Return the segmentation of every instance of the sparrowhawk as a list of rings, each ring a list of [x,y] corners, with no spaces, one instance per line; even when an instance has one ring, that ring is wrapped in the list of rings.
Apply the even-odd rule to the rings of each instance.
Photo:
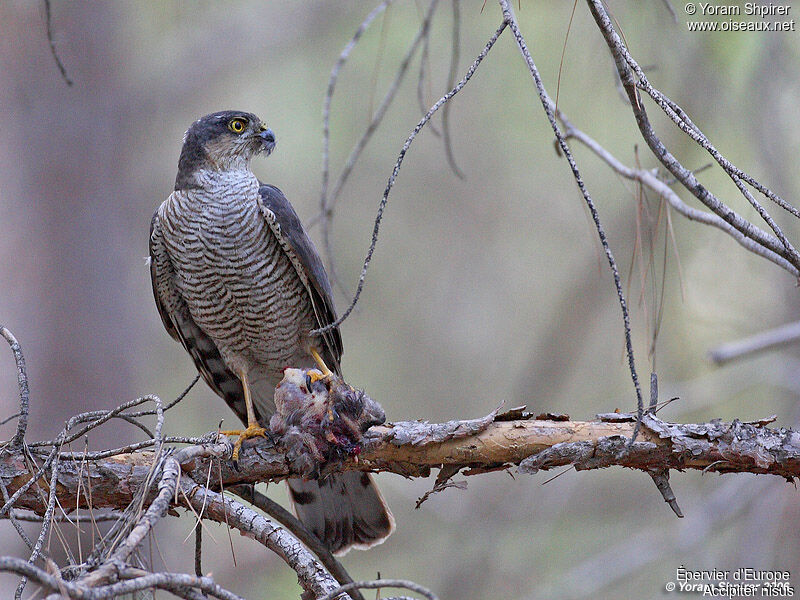
[[[153,216],[150,237],[150,267],[155,300],[166,331],[187,349],[203,378],[247,426],[236,445],[237,455],[242,439],[263,434],[275,407],[272,394],[286,367],[331,369],[339,375],[343,341],[337,327],[315,336],[310,331],[333,323],[336,317],[330,284],[317,252],[290,203],[276,186],[261,183],[250,169],[251,158],[261,153],[270,154],[275,146],[275,135],[253,114],[236,111],[224,111],[205,116],[193,123],[185,134],[174,190]],[[391,533],[395,521],[370,475],[350,471],[317,481],[289,480],[290,495],[298,517],[333,551],[340,554],[352,547],[366,548],[382,541]]]

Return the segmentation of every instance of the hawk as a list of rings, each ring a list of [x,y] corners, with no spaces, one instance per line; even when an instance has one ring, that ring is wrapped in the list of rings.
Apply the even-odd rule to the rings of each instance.
[[[248,112],[226,111],[209,114],[193,123],[185,134],[174,190],[153,215],[149,241],[151,278],[156,304],[166,331],[188,351],[204,380],[232,409],[248,428],[231,433],[240,435],[235,447],[236,457],[245,438],[263,435],[275,408],[273,393],[286,367],[309,368],[317,366],[324,376],[333,371],[339,375],[343,340],[337,327],[315,336],[311,331],[333,323],[336,317],[330,284],[319,256],[291,204],[277,187],[261,183],[250,169],[251,159],[260,154],[270,155],[276,144],[275,134],[256,116]],[[298,518],[332,551],[340,555],[353,547],[365,549],[383,541],[395,527],[393,517],[370,475],[350,472],[332,475],[317,481],[289,480],[290,495]]]

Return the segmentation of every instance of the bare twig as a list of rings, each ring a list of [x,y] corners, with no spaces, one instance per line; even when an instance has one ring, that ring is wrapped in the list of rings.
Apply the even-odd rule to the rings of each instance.
[[[675,495],[669,483],[669,470],[663,470],[661,471],[651,471],[649,473],[655,484],[665,501],[670,507],[677,517],[683,518],[684,516],[679,506]]]
[[[12,524],[17,531],[20,537],[30,550],[33,550],[33,543],[28,536],[18,521],[27,519],[20,519],[18,515],[13,510],[8,512],[4,518],[8,518],[12,523]],[[3,500],[6,504],[9,500],[8,489],[0,476],[0,491],[2,494]],[[41,521],[42,517],[36,517]]]
[[[173,400],[163,407],[163,412],[166,412],[175,406],[184,399],[200,379],[200,374],[198,373],[182,392]],[[132,417],[138,417],[150,415],[157,415],[159,410],[157,407],[156,409],[139,411],[126,413],[127,416]]]
[[[429,55],[430,45],[430,35],[424,37],[422,46],[419,71],[417,83],[417,99],[421,114],[427,113],[429,104],[425,97],[430,96],[430,81],[429,77],[430,67],[430,59]],[[438,137],[441,135],[434,125],[430,124],[431,132]],[[426,83],[428,92],[426,95]],[[423,18],[422,13],[419,18]]]
[[[253,485],[243,485],[230,487],[229,490],[268,514],[291,532],[300,541],[317,556],[329,573],[342,585],[352,583],[353,579],[336,558],[302,522],[279,504],[256,490]],[[351,595],[353,600],[364,600],[358,589],[353,589]]]
[[[81,578],[82,583],[89,587],[100,585],[110,580],[132,554],[159,519],[165,515],[175,495],[181,470],[179,461],[174,455],[165,459],[161,466],[161,474],[158,486],[159,491],[155,498],[126,538],[110,556],[94,571]],[[180,456],[183,451],[179,451],[176,455]]]
[[[185,488],[186,494],[196,509],[205,504],[205,514],[212,520],[223,523],[227,522],[229,526],[253,536],[255,540],[273,551],[295,571],[303,589],[317,597],[324,595],[337,588],[339,584],[307,550],[285,529],[240,503],[236,502],[191,481],[184,479],[181,484]]]
[[[322,157],[322,181],[320,201],[320,215],[323,219],[327,211],[328,197],[328,186],[330,174],[329,161],[330,131],[330,108],[339,73],[363,34],[368,28],[377,16],[383,12],[392,0],[385,0],[372,10],[360,25],[351,39],[342,51],[331,72],[326,93],[323,104],[323,134]]]
[[[718,365],[723,365],[734,360],[794,343],[800,341],[800,322],[794,322],[739,340],[721,345],[709,352],[711,360]]]
[[[453,17],[451,51],[450,64],[447,87],[451,89],[455,84],[458,71],[458,64],[460,57],[460,23],[461,19],[460,15],[459,0],[452,0],[452,7]],[[442,123],[443,139],[447,161],[452,171],[458,178],[463,180],[465,176],[456,163],[452,144],[450,122],[450,104],[448,103],[442,108]]]
[[[348,592],[359,588],[364,589],[397,588],[410,590],[419,594],[430,600],[438,600],[437,596],[432,592],[426,588],[412,581],[396,579],[380,579],[371,581],[359,581],[346,584],[320,598],[319,600],[332,600],[343,592]]]
[[[643,398],[636,368],[632,340],[630,318],[618,268],[600,220],[599,213],[584,183],[576,162],[563,135],[559,129],[555,114],[555,105],[546,91],[540,75],[521,32],[508,0],[499,0],[505,23],[507,23],[512,32],[533,79],[541,102],[561,150],[568,162],[573,175],[591,215],[611,270],[623,319],[624,336],[629,369],[635,392],[637,405],[637,421],[629,443],[633,444],[637,436],[644,409]]]
[[[678,22],[677,14],[671,4],[671,0],[663,0],[663,4],[670,15],[672,19],[673,23],[677,24]]]
[[[102,460],[122,453],[131,452],[159,445],[158,439],[151,439],[107,450],[87,452],[85,453],[86,460],[91,461]],[[167,436],[161,441],[164,443],[193,444],[202,443],[207,440],[203,437]],[[63,459],[79,458],[85,454],[80,452],[60,452],[59,457]]]
[[[656,372],[651,372],[650,379],[650,401],[648,406],[648,410],[651,414],[655,414],[658,404],[658,377]]]
[[[123,513],[118,511],[110,511],[102,514],[82,515],[77,514],[73,515],[53,515],[52,522],[68,522],[72,524],[111,521],[116,521],[123,517]],[[29,522],[38,522],[40,523],[44,521],[44,517],[39,515],[15,511],[11,511],[15,520]]]
[[[61,74],[62,77],[68,86],[72,86],[73,82],[68,75],[66,69],[61,60],[56,49],[52,28],[51,5],[51,0],[44,0],[46,19],[46,33],[51,53]]]
[[[29,407],[29,389],[24,356],[20,345],[12,333],[5,326],[0,326],[0,332],[9,344],[15,360],[17,370],[18,384],[20,399],[20,410],[17,415],[19,418],[16,432],[11,441],[12,447],[18,447],[22,444],[27,427]]]
[[[796,217],[800,217],[800,212],[762,184],[733,165],[722,156],[679,106],[651,86],[643,70],[633,58],[613,26],[611,19],[600,0],[587,0],[590,10],[608,45],[642,136],[657,158],[681,184],[710,209],[746,237],[785,259],[795,268],[795,273],[800,267],[800,256],[771,217],[746,188],[743,183],[749,184],[768,198]],[[746,220],[722,202],[712,193],[698,182],[693,173],[684,167],[664,145],[655,133],[651,125],[637,88],[643,89],[684,133],[706,150],[731,178],[745,197],[774,232],[774,237]]]
[[[202,566],[202,527],[196,527],[194,532],[195,536],[195,541],[194,564],[195,574],[199,577],[203,577]]]
[[[210,577],[199,577],[178,573],[150,573],[109,585],[88,589],[76,583],[66,581],[18,558],[0,556],[0,571],[18,573],[58,593],[55,598],[63,597],[89,600],[113,598],[138,591],[150,589],[163,589],[179,593],[182,597],[199,598],[195,596],[187,596],[180,593],[185,588],[196,588],[204,593],[221,600],[244,600],[243,598],[220,587]],[[129,575],[132,571],[127,569],[120,574],[124,576]]]
[[[487,43],[467,71],[463,79],[459,81],[453,89],[437,101],[420,121],[406,140],[402,148],[388,181],[376,215],[372,237],[363,266],[355,294],[349,306],[335,322],[311,332],[313,334],[321,334],[339,326],[350,314],[355,307],[361,294],[368,269],[377,243],[380,226],[384,211],[387,204],[389,194],[399,173],[405,155],[417,135],[430,120],[433,114],[461,90],[471,78],[482,61],[491,49],[507,24],[503,22]]]
[[[366,145],[383,119],[397,92],[407,71],[411,61],[422,43],[429,35],[431,22],[438,4],[438,0],[432,0],[428,10],[418,31],[411,43],[397,70],[394,78],[381,103],[375,111],[366,129],[352,150],[330,194],[327,198],[324,207],[324,212],[329,218],[342,189]],[[325,222],[323,217],[323,228]]]
[[[43,464],[31,478],[24,484],[14,491],[9,498],[0,509],[0,518],[13,507],[14,507],[19,497],[26,493],[32,486],[36,484],[40,477],[43,475],[56,459],[58,454],[58,449],[54,448],[47,457]]]
[[[395,97],[412,59],[420,46],[429,34],[431,22],[438,4],[438,0],[432,0],[418,33],[412,41],[395,75],[394,79],[377,109],[372,116],[370,122],[351,152],[331,192],[327,194],[327,179],[323,179],[323,195],[321,199],[321,217],[323,240],[330,277],[340,288],[346,296],[346,292],[339,282],[333,258],[330,236],[330,222],[334,207],[342,189],[349,177],[362,152],[382,121],[388,109]],[[327,148],[329,129],[327,121],[324,126],[326,137],[324,142],[325,148],[324,152],[326,157],[328,153]],[[329,114],[330,97],[326,96],[326,107],[323,115]],[[332,95],[333,90],[329,83],[329,91]]]
[[[4,556],[0,556],[0,571],[16,573],[47,587],[52,590],[57,591],[61,590],[67,593],[70,598],[79,598],[84,597],[76,587],[54,576],[24,560],[14,557]]]
[[[68,444],[85,435],[85,434],[113,418],[120,417],[121,413],[128,408],[150,401],[158,405],[162,402],[156,395],[147,395],[125,403],[112,410],[106,411],[92,411],[73,416],[67,423],[63,432],[68,432],[74,427],[79,424],[86,421],[91,421],[90,424],[70,435],[65,436],[63,440],[56,440],[30,443],[29,447],[33,448],[45,446],[54,446],[64,444]]]
[[[318,220],[322,220],[324,249],[328,266],[329,275],[337,287],[342,287],[336,272],[335,262],[333,260],[329,231],[331,214],[329,209],[330,199],[328,191],[330,173],[329,160],[330,134],[330,108],[339,73],[363,34],[369,27],[376,17],[380,14],[391,4],[392,0],[384,0],[373,9],[362,22],[351,39],[342,51],[331,72],[323,104],[323,136],[322,159],[322,181],[320,197],[320,210],[316,217],[309,222],[309,227],[313,227]]]
[[[564,124],[564,137],[575,139],[587,147],[621,176],[640,183],[646,186],[667,200],[671,207],[688,219],[718,228],[726,233],[747,250],[765,258],[785,269],[795,276],[800,276],[800,271],[781,255],[760,244],[734,227],[727,221],[713,212],[709,213],[689,206],[653,170],[631,168],[622,163],[595,140],[572,124],[560,109],[557,117]],[[775,245],[779,241],[773,237]]]
[[[59,474],[59,462],[57,458],[53,465],[49,484],[47,506],[43,519],[43,523],[38,537],[35,543],[27,563],[33,564],[40,556],[45,539],[50,528],[53,523],[52,519],[57,499],[57,486]],[[23,576],[15,592],[15,600],[19,600],[27,583],[27,578]]]

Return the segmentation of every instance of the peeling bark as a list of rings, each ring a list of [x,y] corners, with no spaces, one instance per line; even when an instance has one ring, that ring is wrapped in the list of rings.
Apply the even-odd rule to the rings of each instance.
[[[692,469],[723,473],[742,472],[778,475],[791,481],[800,475],[800,433],[791,429],[766,427],[767,420],[751,422],[713,420],[707,423],[691,424],[668,423],[646,413],[639,438],[630,449],[626,448],[634,427],[634,416],[625,414],[600,415],[596,421],[544,420],[521,418],[508,421],[493,412],[482,419],[431,424],[419,421],[395,423],[370,429],[359,457],[326,466],[325,472],[352,470],[394,473],[411,477],[429,476],[431,468],[457,467],[471,474],[517,466],[519,471],[527,474],[572,464],[580,470],[620,466],[649,472]],[[153,469],[154,452],[142,451],[118,455],[84,464],[73,460],[61,460],[57,486],[60,505],[87,507],[84,497],[77,501],[78,479],[91,486],[93,508],[125,508]],[[195,456],[181,464],[184,474],[205,486],[211,459],[215,461],[212,488],[219,467],[224,485],[280,480],[294,475],[284,456],[267,440],[246,442],[236,470],[231,460]],[[31,475],[20,452],[6,449],[0,457],[0,475],[11,495],[26,483]],[[48,473],[17,499],[14,506],[43,514],[45,507],[39,489],[47,490]],[[155,498],[156,489],[152,489],[147,500]]]

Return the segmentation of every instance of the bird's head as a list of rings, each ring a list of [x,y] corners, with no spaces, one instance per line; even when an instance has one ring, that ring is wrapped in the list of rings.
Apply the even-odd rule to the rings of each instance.
[[[261,153],[271,154],[276,144],[275,134],[254,114],[240,111],[221,111],[204,116],[193,123],[186,132],[178,168],[178,174],[175,190],[191,186],[194,174],[198,169],[229,170],[247,169],[252,158]]]

